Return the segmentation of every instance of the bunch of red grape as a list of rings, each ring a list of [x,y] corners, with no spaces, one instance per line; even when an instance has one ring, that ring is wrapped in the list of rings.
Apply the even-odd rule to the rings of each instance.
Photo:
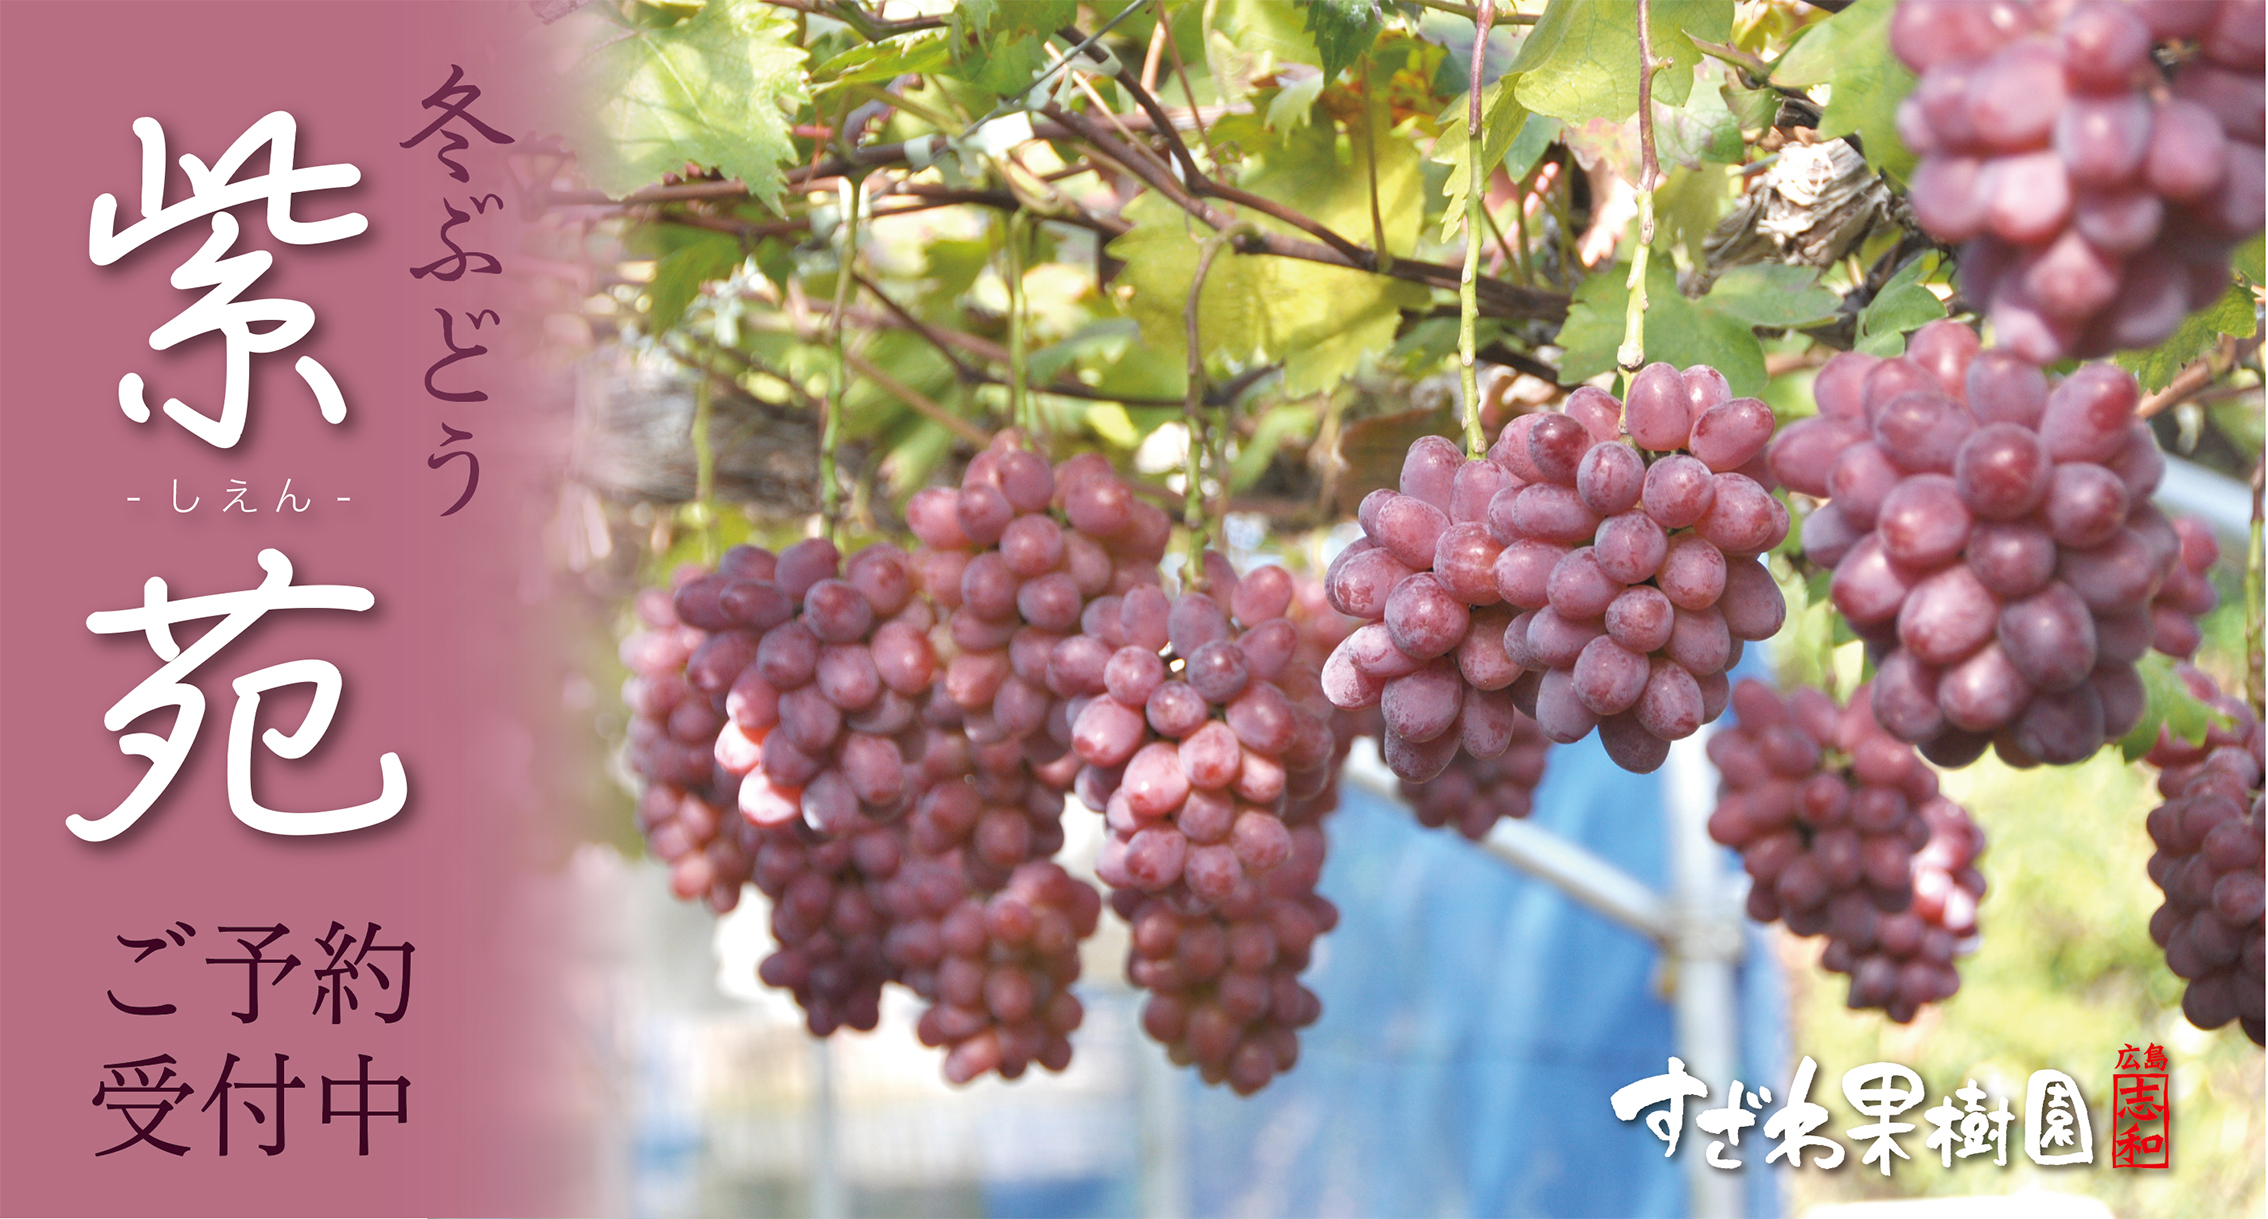
[[[1084,634],[1060,644],[1050,672],[1070,695],[1073,751],[1083,764],[1075,788],[1089,807],[1103,810],[1112,832],[1097,861],[1098,875],[1115,887],[1183,894],[1199,908],[1225,899],[1289,858],[1292,840],[1280,816],[1286,800],[1315,795],[1329,781],[1334,745],[1326,705],[1313,695],[1314,675],[1291,662],[1298,630],[1282,616],[1291,599],[1291,579],[1281,568],[1265,567],[1219,590],[1236,617],[1206,593],[1186,592],[1172,599],[1148,585],[1097,602]],[[1098,671],[1087,656],[1099,642],[1109,657]]]
[[[1542,777],[1551,743],[1534,721],[1523,715],[1517,719],[1511,744],[1496,758],[1478,759],[1460,753],[1442,773],[1425,783],[1399,782],[1399,790],[1420,824],[1432,829],[1452,824],[1466,838],[1479,842],[1501,818],[1525,818],[1533,811],[1533,794]]]
[[[1321,1001],[1298,981],[1318,936],[1336,927],[1337,909],[1316,891],[1327,843],[1319,826],[1307,821],[1291,828],[1289,856],[1253,884],[1243,884],[1209,908],[1171,890],[1154,896],[1132,886],[1114,889],[1112,904],[1132,927],[1128,979],[1152,993],[1142,1012],[1143,1027],[1179,1065],[1195,1064],[1207,1084],[1225,1083],[1247,1096],[1296,1064],[1299,1051],[1297,1030],[1314,1022],[1321,1013]]]
[[[886,544],[869,545],[843,564],[830,541],[810,539],[790,545],[777,557],[755,546],[734,546],[722,556],[717,573],[688,581],[675,591],[675,610],[680,620],[711,633],[686,662],[686,680],[694,689],[722,699],[725,720],[712,735],[716,764],[738,782],[738,808],[755,825],[775,825],[800,816],[827,833],[852,834],[903,814],[926,739],[918,712],[938,665],[926,637],[933,620],[929,607],[914,598],[911,564],[904,552]]]
[[[1929,841],[1913,860],[1911,907],[1867,921],[1852,936],[1833,929],[1820,961],[1825,969],[1851,975],[1848,1004],[1852,1009],[1879,1008],[1894,1022],[1908,1023],[1921,1005],[1950,998],[1961,986],[1954,957],[1973,950],[1977,934],[1976,913],[1986,885],[1974,864],[1985,848],[1985,835],[1962,807],[1940,796],[1923,805],[1918,812],[1929,827]]]
[[[1942,242],[1967,242],[1959,262],[1966,296],[1991,317],[1998,343],[2038,363],[2155,346],[2189,313],[2219,299],[2230,285],[2229,252],[2263,224],[2263,9],[2259,0],[2043,3],[1901,0],[1891,23],[1891,46],[1921,78],[1898,112],[1899,135],[1919,157],[1909,198],[1922,227]],[[2180,62],[2169,81],[2155,51],[2175,41],[2196,48],[2165,51]]]
[[[2195,1026],[2211,1030],[2236,1018],[2252,1041],[2263,1043],[2264,950],[2268,950],[2268,934],[2263,925],[2263,733],[2258,719],[2241,699],[2222,697],[2209,679],[2185,666],[2181,675],[2198,697],[2211,703],[2228,722],[2211,726],[2202,742],[2192,745],[2164,730],[2147,759],[2161,768],[2159,788],[2166,802],[2147,816],[2147,829],[2158,849],[2147,863],[2150,877],[2166,897],[2149,922],[2151,937],[2163,948],[2171,971],[2189,982],[2181,1006]]]
[[[881,988],[897,974],[883,947],[892,927],[883,885],[899,872],[903,861],[902,830],[895,826],[868,827],[839,836],[823,834],[798,818],[751,830],[756,840],[753,875],[757,887],[771,901],[770,928],[776,947],[756,971],[764,983],[793,992],[812,1034],[823,1038],[843,1026],[868,1032],[878,1025]]]
[[[1830,500],[1805,519],[1802,540],[1809,559],[1833,570],[1833,602],[1881,659],[1872,692],[1874,714],[1885,729],[1943,766],[1966,765],[1989,745],[2014,766],[2075,763],[2133,727],[2143,710],[2143,688],[2133,666],[2156,635],[2151,602],[2181,557],[2182,537],[2149,500],[2165,467],[2149,429],[2132,418],[2139,394],[2134,377],[2110,364],[2084,365],[2051,389],[2042,370],[2005,349],[1978,353],[1975,334],[1945,320],[1915,331],[1906,355],[1889,361],[1847,352],[1829,361],[1813,383],[1820,416],[1786,429],[1770,451],[1773,471],[1792,490]]]
[[[2171,521],[2180,542],[2179,562],[2172,567],[2152,603],[2153,648],[2177,659],[2191,658],[2203,641],[2198,621],[2218,607],[2220,595],[2207,574],[2220,555],[2219,545],[2207,524],[2193,518],[2178,517]]]
[[[1044,778],[1066,780],[1076,768],[1052,733],[1043,732],[1060,698],[1048,686],[1047,667],[1060,641],[1078,634],[1083,612],[1093,598],[1157,581],[1157,565],[1170,538],[1171,522],[1160,508],[1140,501],[1098,454],[1077,456],[1055,469],[1004,431],[968,464],[960,489],[930,488],[913,495],[906,520],[923,546],[912,558],[919,586],[946,613],[942,694],[963,713],[966,732],[977,745],[1022,741]]]
[[[1336,804],[1332,784],[1343,752],[1313,669],[1299,660],[1303,632],[1289,617],[1295,581],[1282,567],[1262,566],[1240,578],[1220,557],[1208,555],[1201,568],[1206,591],[1173,596],[1142,585],[1090,603],[1081,633],[1060,643],[1049,665],[1050,687],[1065,697],[1073,753],[1082,763],[1075,789],[1088,806],[1103,812],[1110,832],[1097,861],[1097,874],[1113,888],[1112,905],[1134,927],[1129,979],[1153,993],[1144,1025],[1180,1063],[1197,1063],[1204,1078],[1251,1092],[1291,1065],[1298,1051],[1294,1030],[1314,1020],[1320,1004],[1296,983],[1315,935],[1335,923],[1336,912],[1313,892],[1326,845],[1317,821]]]
[[[1722,673],[1738,660],[1742,642],[1772,636],[1786,617],[1781,593],[1758,557],[1785,538],[1788,513],[1767,488],[1761,458],[1775,426],[1771,410],[1757,399],[1734,397],[1716,369],[1654,363],[1631,378],[1627,404],[1591,386],[1576,390],[1563,411],[1524,415],[1507,424],[1487,458],[1465,461],[1453,443],[1422,437],[1406,456],[1399,493],[1379,489],[1358,511],[1365,535],[1335,561],[1326,582],[1334,606],[1367,622],[1341,643],[1324,670],[1326,692],[1342,708],[1380,704],[1386,720],[1385,757],[1398,776],[1419,783],[1441,773],[1460,746],[1475,758],[1496,757],[1510,742],[1514,706],[1532,716],[1554,742],[1573,742],[1597,727],[1609,755],[1622,767],[1643,773],[1660,766],[1669,744],[1719,715],[1728,689]]]
[[[1882,1008],[1896,1022],[1910,1021],[1918,1005],[1950,996],[1959,985],[1951,963],[1958,943],[1974,934],[1976,907],[1985,883],[1973,866],[1983,838],[1963,810],[1939,794],[1935,773],[1874,721],[1863,688],[1842,708],[1821,691],[1802,687],[1783,698],[1765,684],[1749,679],[1731,692],[1738,725],[1713,734],[1707,750],[1720,772],[1724,790],[1707,826],[1713,840],[1740,851],[1751,880],[1747,912],[1760,923],[1780,919],[1794,935],[1829,935],[1823,965],[1852,975],[1849,1006]]]
[[[1084,1008],[1069,989],[1080,973],[1079,943],[1095,931],[1101,908],[1100,894],[1050,861],[1033,860],[1016,865],[1004,883],[985,897],[972,892],[952,859],[915,857],[882,887],[882,898],[894,917],[884,951],[900,971],[900,981],[932,1003],[916,1024],[923,1045],[949,1047],[943,1070],[949,1082],[963,1085],[990,1070],[1014,1080],[1035,1062],[1051,1071],[1063,1071],[1073,1055],[1068,1035],[1080,1025]]]
[[[670,887],[681,900],[702,899],[720,914],[734,909],[751,868],[751,830],[735,815],[713,758],[716,735],[726,720],[713,695],[697,692],[686,683],[685,662],[705,642],[704,632],[679,624],[667,592],[646,588],[634,603],[642,628],[624,640],[619,653],[630,674],[622,695],[632,714],[628,733],[627,762],[646,783],[638,799],[636,820],[652,854],[670,867]]]

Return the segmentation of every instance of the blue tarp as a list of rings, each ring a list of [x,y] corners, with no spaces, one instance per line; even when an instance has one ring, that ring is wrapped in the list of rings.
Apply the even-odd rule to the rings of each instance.
[[[1686,1212],[1681,1161],[1704,1150],[1690,1124],[1675,1162],[1642,1123],[1616,1121],[1607,1099],[1619,1086],[1663,1072],[1672,1049],[1672,1015],[1658,988],[1659,955],[1652,945],[1443,831],[1421,829],[1401,806],[1349,785],[1331,827],[1332,852],[1321,888],[1344,915],[1306,979],[1325,1001],[1322,1021],[1304,1033],[1299,1066],[1253,1099],[1189,1082],[1184,1107],[1190,1213],[1203,1216],[1676,1216]],[[1613,766],[1594,739],[1553,750],[1534,819],[1658,887],[1663,881],[1660,776],[1634,776]],[[1782,982],[1765,942],[1752,933],[1743,986],[1742,1080],[1776,1088],[1786,1063]],[[1768,1174],[1758,1172],[1746,1210],[1767,1217],[1780,1213]],[[1727,1081],[1708,1080],[1715,1106]]]

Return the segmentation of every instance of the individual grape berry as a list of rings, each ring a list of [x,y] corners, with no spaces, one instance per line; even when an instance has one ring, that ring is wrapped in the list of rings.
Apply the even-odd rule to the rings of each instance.
[[[1480,841],[1500,819],[1527,817],[1533,810],[1533,792],[1541,780],[1551,744],[1531,718],[1516,713],[1509,747],[1493,758],[1478,758],[1461,751],[1442,773],[1426,783],[1399,782],[1400,793],[1420,824],[1432,829],[1450,825],[1469,840]]]
[[[1900,0],[1892,24],[1892,49],[1921,77],[1898,111],[1898,133],[1918,156],[1909,198],[1921,227],[1943,243],[1964,243],[1959,260],[1963,295],[1991,319],[1999,344],[2037,364],[2157,345],[2191,312],[2217,301],[2230,286],[2230,251],[2262,226],[2262,72],[2258,44],[2259,6],[2244,0],[2174,0],[2171,4],[1978,4],[1974,0]],[[2175,67],[2169,88],[2152,49],[2207,33],[2201,54],[2164,46]]]
[[[1821,966],[1850,976],[1849,1007],[1882,1009],[1893,1022],[1909,1023],[1921,1005],[1949,998],[1960,985],[1953,958],[1975,946],[1977,905],[1986,887],[1975,867],[1985,839],[1964,810],[1939,794],[1935,773],[1875,720],[1872,700],[1863,686],[1844,707],[1819,690],[1804,688],[1783,695],[1751,679],[1731,691],[1737,724],[1713,734],[1707,749],[1721,776],[1722,792],[1707,827],[1713,840],[1739,850],[1752,882],[1747,913],[1760,922],[1781,921],[1794,935],[1827,937]]]
[[[2257,717],[2242,700],[2223,696],[2208,677],[2184,665],[2179,673],[2197,697],[2212,704],[2225,720],[2211,725],[2202,741],[2192,744],[2163,729],[2147,760],[2160,768],[2158,787],[2165,802],[2147,816],[2146,827],[2157,849],[2148,862],[2148,874],[2166,898],[2149,923],[2150,936],[2164,950],[2169,969],[2188,982],[2181,1007],[2191,1023],[2202,1029],[2217,1028],[2235,1019],[2256,1044],[2263,1043],[2263,954],[2268,935],[2263,926],[2263,733]]]

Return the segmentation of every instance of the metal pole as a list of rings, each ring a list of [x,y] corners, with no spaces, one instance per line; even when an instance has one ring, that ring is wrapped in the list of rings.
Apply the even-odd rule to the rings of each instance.
[[[1739,911],[1733,907],[1719,848],[1707,835],[1706,823],[1713,806],[1714,775],[1705,751],[1707,728],[1672,745],[1663,773],[1663,811],[1673,934],[1668,946],[1676,1045],[1687,1070],[1712,1088],[1712,1104],[1720,1104],[1738,1068],[1738,998],[1735,968],[1744,950]],[[1709,1166],[1703,1147],[1687,1148],[1684,1165],[1689,1189],[1688,1214],[1695,1219],[1729,1219],[1744,1214],[1742,1174]]]
[[[831,1039],[817,1038],[811,1040],[810,1060],[813,1080],[809,1176],[810,1186],[810,1213],[813,1219],[847,1219],[849,1211],[846,1188],[840,1169],[837,1138],[837,1118],[838,1110],[836,1064]]]
[[[1184,1136],[1181,1107],[1182,1075],[1165,1059],[1161,1048],[1140,1034],[1138,1001],[1132,1008],[1134,1019],[1128,1022],[1130,1049],[1136,1075],[1141,1167],[1138,1189],[1139,1210],[1144,1219],[1177,1219],[1190,1213],[1183,1159]]]

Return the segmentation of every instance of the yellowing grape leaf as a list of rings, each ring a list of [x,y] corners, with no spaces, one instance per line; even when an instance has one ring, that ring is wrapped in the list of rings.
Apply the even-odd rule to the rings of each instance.
[[[593,47],[576,66],[574,83],[585,98],[573,144],[594,187],[618,198],[692,165],[714,168],[745,183],[752,195],[776,212],[783,181],[780,165],[796,157],[789,131],[791,110],[806,99],[800,72],[806,52],[794,44],[794,26],[785,11],[750,0],[711,0],[691,16],[670,25],[636,25],[592,19]],[[610,7],[593,5],[584,12],[610,14]]]
[[[858,45],[835,56],[812,70],[813,78],[822,82],[816,89],[822,94],[830,89],[850,84],[888,81],[905,74],[926,73],[942,70],[952,63],[952,51],[945,32],[932,30],[905,37]]]
[[[1364,352],[1384,350],[1392,341],[1401,309],[1422,307],[1430,298],[1423,287],[1350,269],[1266,255],[1241,255],[1223,247],[1208,272],[1200,302],[1200,333],[1206,355],[1244,369],[1279,359],[1285,364],[1283,395],[1295,397],[1330,387],[1357,367]],[[1117,280],[1120,304],[1140,325],[1147,362],[1181,368],[1186,364],[1185,328],[1190,289],[1206,228],[1151,191],[1128,203],[1123,214],[1135,227],[1109,245],[1109,254],[1127,264]],[[1270,148],[1244,188],[1294,207],[1341,233],[1370,233],[1368,178],[1361,146],[1353,148],[1351,161],[1339,158],[1335,131],[1312,126],[1292,134],[1281,147]],[[1409,138],[1379,140],[1379,199],[1390,251],[1405,256],[1414,249],[1423,206],[1419,156]],[[1258,226],[1305,240],[1312,238],[1248,210],[1243,215]]]
[[[1442,240],[1446,242],[1463,227],[1470,177],[1469,101],[1461,100],[1444,110],[1439,120],[1443,132],[1433,147],[1432,160],[1452,166],[1445,185],[1446,207],[1443,218]],[[1514,78],[1506,77],[1485,88],[1482,100],[1482,173],[1486,175],[1502,164],[1529,116],[1514,96]]]
[[[1635,0],[1554,0],[1528,35],[1508,74],[1518,74],[1518,99],[1531,110],[1577,124],[1596,117],[1620,122],[1638,109],[1638,48]],[[1683,106],[1693,88],[1693,67],[1702,56],[1688,36],[1721,43],[1731,37],[1734,8],[1732,0],[1653,0],[1648,21],[1654,55],[1672,62],[1655,77],[1654,98],[1671,106]]]

